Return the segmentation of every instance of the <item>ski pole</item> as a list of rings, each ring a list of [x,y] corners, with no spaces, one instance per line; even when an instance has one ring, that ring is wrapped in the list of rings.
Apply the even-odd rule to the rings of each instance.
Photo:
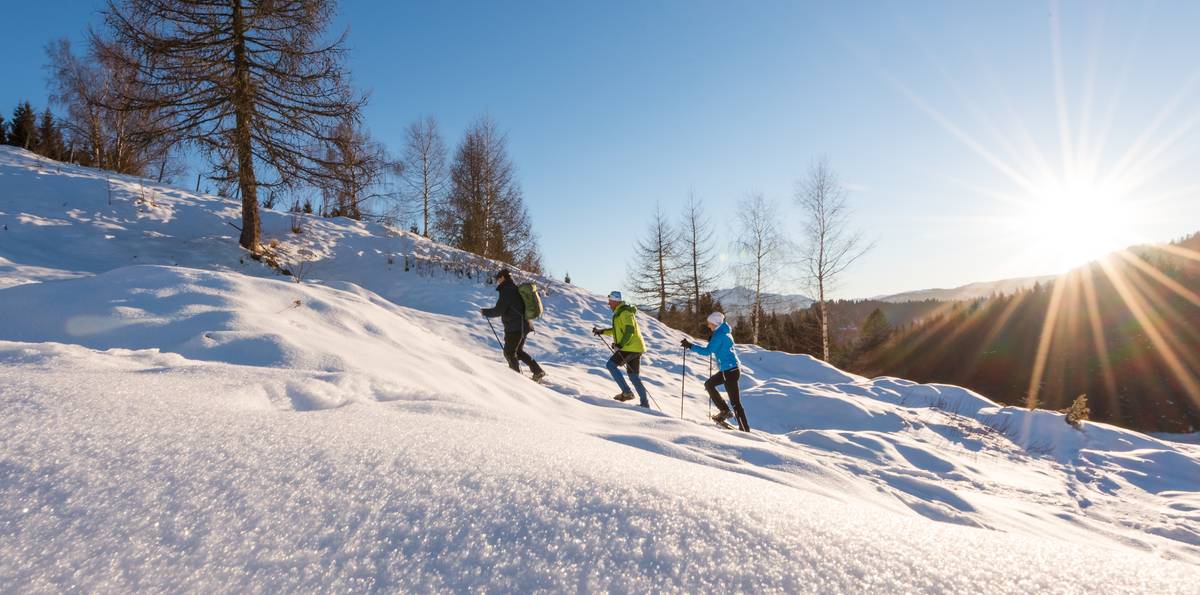
[[[680,418],[684,419],[684,401],[686,377],[687,365],[686,361],[688,348],[687,350],[686,346],[683,350],[683,357],[681,375],[681,410]]]
[[[485,316],[485,321],[486,319],[500,348],[503,349],[503,344],[500,340],[495,328],[490,319]]]
[[[615,348],[611,345],[601,336],[596,335],[609,350],[611,352],[615,354],[616,352]],[[663,412],[661,407],[653,396],[648,394],[650,400],[658,411]]]

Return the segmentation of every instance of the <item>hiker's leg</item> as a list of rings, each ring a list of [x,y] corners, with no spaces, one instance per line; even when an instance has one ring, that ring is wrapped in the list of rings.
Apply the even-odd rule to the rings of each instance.
[[[733,407],[733,411],[739,422],[740,429],[744,431],[749,431],[750,427],[740,399],[740,390],[739,386],[740,374],[740,369],[734,367],[734,369],[723,372],[726,390]]]
[[[520,371],[517,354],[523,341],[523,334],[519,331],[505,333],[504,348],[504,356],[510,368],[516,371]]]
[[[721,412],[729,412],[729,407],[717,392],[716,387],[723,383],[722,375],[718,373],[709,378],[705,383],[704,387],[709,397]]]
[[[538,374],[542,372],[542,368],[524,349],[528,334],[523,334],[520,342],[518,345],[516,355],[519,360],[527,365],[534,374]]]
[[[629,376],[630,381],[640,399],[640,404],[644,407],[649,407],[647,392],[640,378],[640,361],[641,353],[628,353],[626,356],[626,370]]]
[[[623,361],[623,357],[621,352],[616,352],[611,356],[606,365],[606,367],[622,392],[625,393],[631,392],[629,386],[626,382],[619,368]]]

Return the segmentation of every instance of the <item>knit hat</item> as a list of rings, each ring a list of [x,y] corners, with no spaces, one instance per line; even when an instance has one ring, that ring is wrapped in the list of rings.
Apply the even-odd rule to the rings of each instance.
[[[511,274],[510,270],[506,268],[502,268],[500,271],[499,270],[493,278],[498,279],[502,277],[506,278],[511,279]]]
[[[712,312],[707,318],[708,323],[718,326],[725,322],[725,315],[720,312]]]
[[[614,290],[608,295],[608,299],[612,301],[616,301],[618,302],[622,301],[622,295],[620,291],[616,291]]]

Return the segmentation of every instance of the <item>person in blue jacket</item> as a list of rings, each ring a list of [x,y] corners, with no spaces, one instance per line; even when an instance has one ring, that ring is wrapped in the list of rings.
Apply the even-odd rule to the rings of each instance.
[[[708,326],[713,333],[707,346],[702,347],[694,344],[685,338],[680,342],[683,347],[703,356],[715,354],[719,371],[706,381],[704,386],[710,398],[717,406],[719,412],[713,415],[713,420],[722,425],[728,418],[736,416],[739,430],[749,432],[750,428],[746,415],[740,400],[739,387],[740,372],[739,361],[734,351],[734,341],[730,326],[726,323],[724,313],[714,311],[707,319]],[[718,385],[724,385],[733,407],[733,413],[717,391]]]

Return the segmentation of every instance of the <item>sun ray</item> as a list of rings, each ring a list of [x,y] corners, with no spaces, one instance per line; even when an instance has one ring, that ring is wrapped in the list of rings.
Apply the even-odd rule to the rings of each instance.
[[[1109,259],[1100,259],[1099,264],[1130,312],[1135,318],[1157,351],[1162,355],[1172,376],[1179,382],[1186,392],[1186,396],[1200,405],[1200,383],[1189,371],[1153,320],[1136,292]]]
[[[1038,345],[1029,385],[1026,395],[1026,406],[1030,409],[1036,408],[1039,402],[1040,386],[1044,375],[1050,347],[1054,334],[1060,310],[1062,298],[1066,283],[1065,276],[1055,279],[1050,300],[1039,337]]]
[[[1068,180],[1075,177],[1075,163],[1074,146],[1070,129],[1070,120],[1067,104],[1066,83],[1063,68],[1061,41],[1060,8],[1058,0],[1052,0],[1050,8],[1051,13],[1050,24],[1052,64],[1061,155],[1064,171]]]
[[[1152,247],[1183,258],[1200,262],[1200,252],[1190,250],[1179,246],[1171,245],[1156,245]]]
[[[1118,251],[1116,255],[1135,267],[1144,274],[1179,296],[1200,308],[1200,295],[1168,276],[1158,269],[1152,266],[1139,256],[1129,251]]]
[[[1083,269],[1081,273],[1081,280],[1094,349],[1098,359],[1105,388],[1111,409],[1115,418],[1120,418],[1121,410],[1116,379],[1112,368],[1111,359],[1107,345],[1107,339],[1095,289],[1095,269],[1092,265]]]

